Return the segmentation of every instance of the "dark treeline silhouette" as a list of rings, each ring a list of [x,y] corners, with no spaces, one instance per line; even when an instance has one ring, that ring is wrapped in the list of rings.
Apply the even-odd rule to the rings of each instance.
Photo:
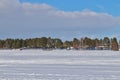
[[[61,39],[57,38],[45,37],[40,37],[42,38],[37,38],[21,39],[9,39],[11,38],[4,40],[0,40],[0,48],[3,49],[29,49],[33,48],[38,49],[36,48],[41,49],[70,49],[68,50],[73,49],[80,50],[78,49],[93,50],[112,50],[117,51],[119,50],[120,42],[120,40],[118,44],[117,38],[111,38],[105,37],[102,39],[97,39],[99,38],[93,39],[87,37],[79,39],[75,38],[71,41],[66,40],[66,41],[63,42]]]

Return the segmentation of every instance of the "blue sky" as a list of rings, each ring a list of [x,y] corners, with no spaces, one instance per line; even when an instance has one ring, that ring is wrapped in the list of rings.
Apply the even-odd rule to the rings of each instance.
[[[84,9],[89,9],[96,12],[105,12],[110,14],[114,16],[119,16],[120,14],[120,9],[119,11],[120,5],[120,0],[113,0],[115,1],[111,0],[19,0],[22,2],[26,2],[37,3],[37,4],[41,3],[45,3],[53,6],[57,8],[58,9],[66,11],[80,11]]]
[[[116,37],[120,39],[120,0],[73,0],[0,0],[0,38],[6,39],[7,38],[22,38],[41,37],[45,36],[47,37],[51,36],[52,37],[56,37],[66,40],[66,39],[71,40],[75,37],[79,39],[79,38],[87,36],[88,37],[94,38],[99,37],[97,38],[102,38],[106,36],[111,37]]]

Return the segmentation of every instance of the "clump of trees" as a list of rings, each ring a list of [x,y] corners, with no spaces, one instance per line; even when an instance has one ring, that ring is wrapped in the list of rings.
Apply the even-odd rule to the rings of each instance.
[[[11,38],[4,40],[0,40],[0,48],[3,49],[11,49],[26,48],[34,48],[49,49],[93,49],[91,50],[96,49],[104,49],[117,51],[119,50],[120,42],[120,40],[118,44],[117,38],[111,38],[113,39],[106,37],[105,37],[102,39],[97,39],[99,38],[93,39],[87,37],[79,39],[75,38],[71,41],[65,40],[67,41],[62,41],[62,40],[58,38],[44,37],[40,37],[42,38],[37,38],[21,39],[9,39]]]
[[[36,38],[22,39],[12,39],[0,40],[0,48],[9,49],[11,49],[16,48],[14,49],[26,47],[27,48],[44,48],[42,49],[49,48],[59,48],[63,47],[63,43],[62,40],[57,38],[53,39],[49,37],[50,38],[42,37],[40,38]]]

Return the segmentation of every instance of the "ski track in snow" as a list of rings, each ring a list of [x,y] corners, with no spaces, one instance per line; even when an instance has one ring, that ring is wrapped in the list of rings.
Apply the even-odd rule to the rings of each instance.
[[[120,80],[120,51],[81,51],[83,50],[78,51],[70,50],[71,51],[63,50],[44,51],[42,50],[21,50],[23,51],[15,50],[0,50],[0,80]]]

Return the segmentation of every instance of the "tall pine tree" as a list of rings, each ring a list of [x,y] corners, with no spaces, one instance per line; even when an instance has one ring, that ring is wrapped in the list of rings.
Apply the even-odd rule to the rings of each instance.
[[[116,38],[113,38],[112,41],[112,50],[116,51],[120,50],[119,49],[118,43]]]

